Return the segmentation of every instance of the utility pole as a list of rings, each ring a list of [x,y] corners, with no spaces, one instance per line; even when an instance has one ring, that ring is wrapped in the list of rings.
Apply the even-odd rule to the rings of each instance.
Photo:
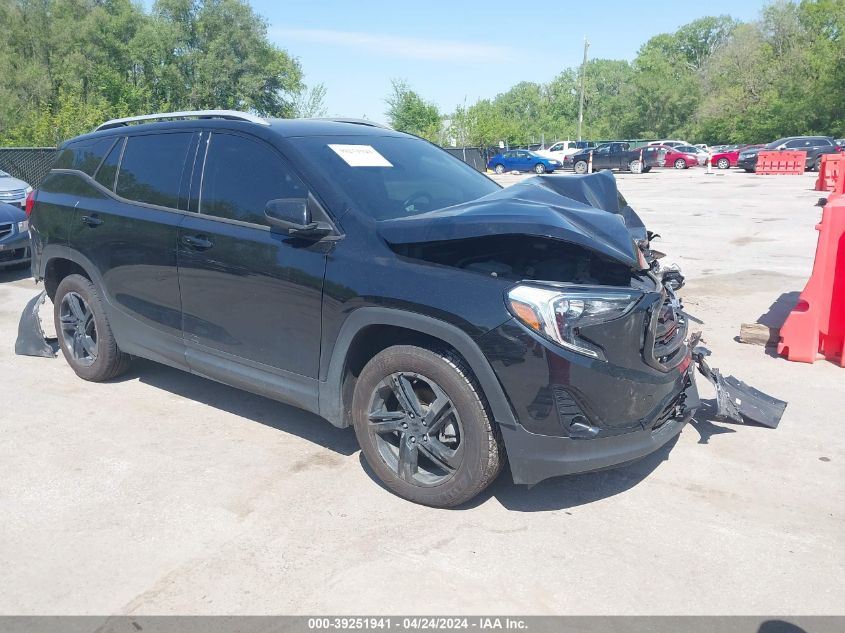
[[[585,78],[585,74],[587,59],[587,55],[589,44],[585,35],[584,42],[583,60],[580,75],[580,96],[577,135],[578,136],[577,140],[581,142],[582,138],[583,112],[584,102]]]

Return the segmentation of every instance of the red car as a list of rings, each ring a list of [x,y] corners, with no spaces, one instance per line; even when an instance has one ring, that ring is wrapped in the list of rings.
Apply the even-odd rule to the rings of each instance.
[[[735,166],[739,155],[744,150],[762,147],[763,146],[758,144],[756,145],[746,145],[734,150],[712,154],[711,161],[711,165],[721,169],[727,169]]]
[[[676,169],[684,169],[698,165],[698,156],[690,152],[680,152],[675,148],[664,145],[652,146],[659,151],[665,151],[664,162],[661,166],[668,167],[672,167]]]

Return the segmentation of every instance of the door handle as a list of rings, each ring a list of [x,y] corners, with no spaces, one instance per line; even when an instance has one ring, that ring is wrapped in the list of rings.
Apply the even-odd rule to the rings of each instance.
[[[99,218],[96,214],[88,216],[88,215],[82,217],[81,219],[83,223],[92,228],[103,224],[103,220]]]
[[[210,248],[214,245],[212,241],[202,236],[197,235],[195,236],[188,235],[182,237],[182,242],[186,245],[198,250],[205,250]]]

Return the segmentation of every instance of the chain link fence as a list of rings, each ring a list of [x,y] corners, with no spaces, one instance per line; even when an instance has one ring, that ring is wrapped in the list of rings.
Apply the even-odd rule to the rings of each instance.
[[[0,148],[0,170],[7,172],[12,176],[23,180],[34,187],[38,187],[51,168],[57,153],[57,148],[32,147],[34,148]]]

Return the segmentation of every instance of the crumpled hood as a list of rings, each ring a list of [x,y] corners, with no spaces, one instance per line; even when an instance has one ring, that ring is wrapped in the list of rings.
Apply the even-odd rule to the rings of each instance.
[[[550,176],[534,177],[473,201],[439,210],[408,217],[381,221],[377,225],[378,231],[387,242],[394,244],[420,243],[509,234],[528,235],[557,239],[582,246],[637,269],[641,267],[635,240],[645,238],[645,229],[640,219],[619,195],[612,172],[599,172],[583,176]]]
[[[0,223],[19,222],[25,220],[26,216],[25,212],[18,207],[4,203],[0,203]]]

